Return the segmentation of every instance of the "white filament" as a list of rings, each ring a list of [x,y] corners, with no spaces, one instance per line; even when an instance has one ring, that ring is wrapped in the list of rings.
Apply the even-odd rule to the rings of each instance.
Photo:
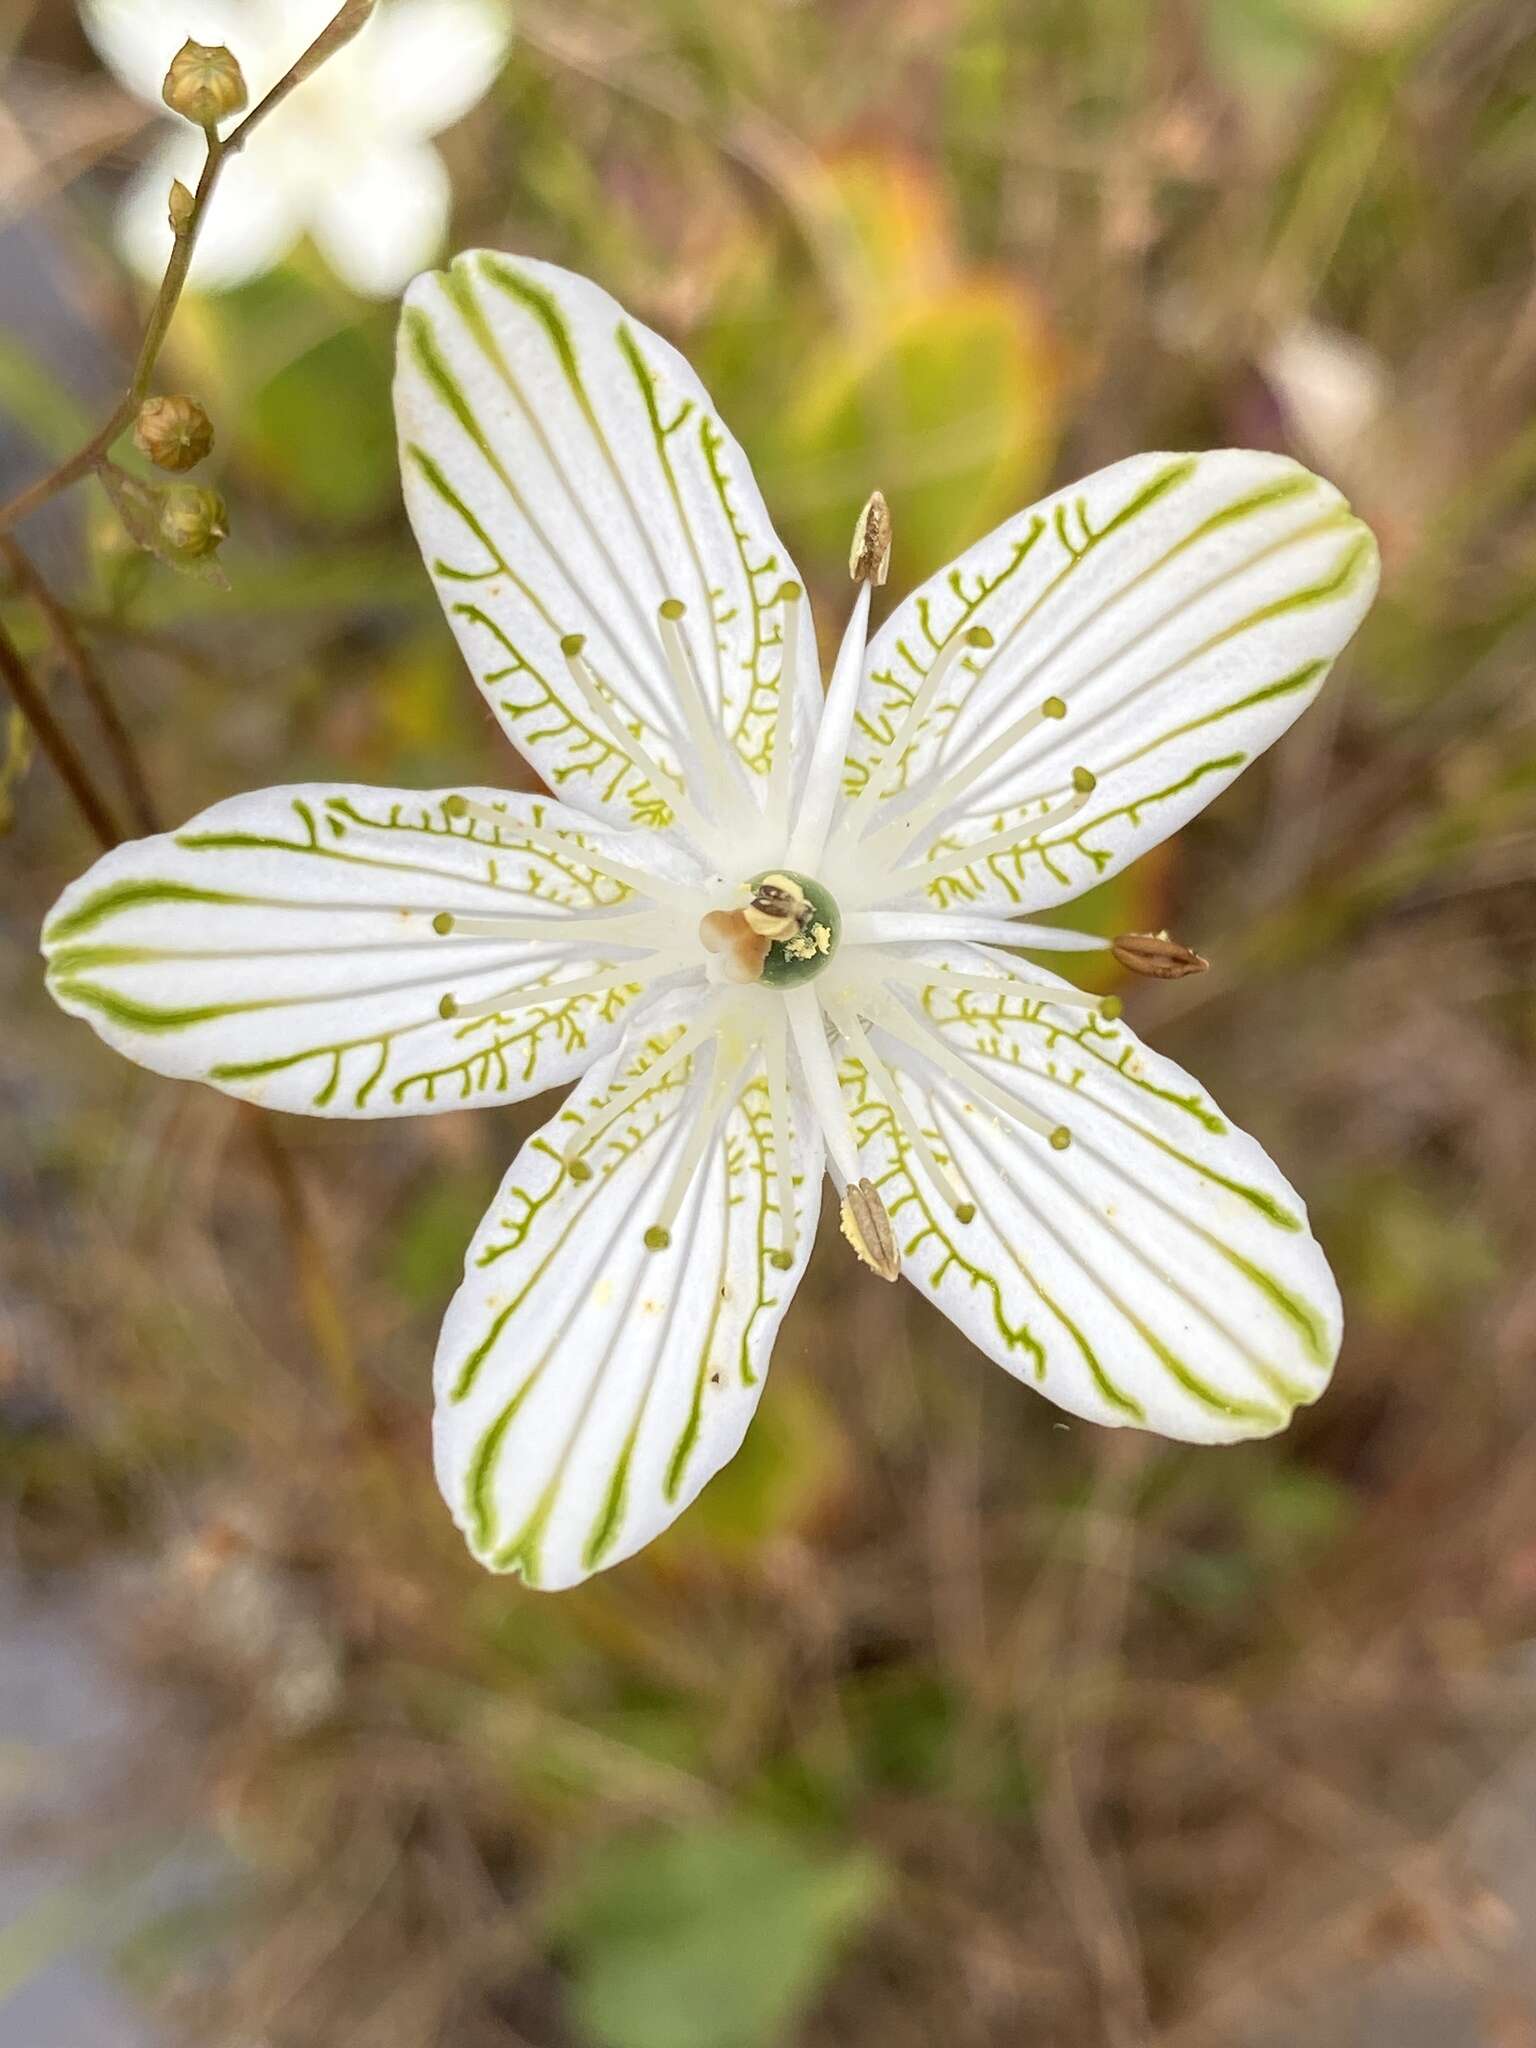
[[[798,688],[799,647],[801,638],[800,604],[804,595],[799,584],[787,583],[780,590],[782,654],[777,693],[777,713],[771,762],[767,814],[776,833],[787,836],[790,820],[793,734]]]
[[[917,737],[937,695],[970,643],[964,634],[956,632],[942,646],[888,745],[872,764],[867,781],[846,808],[836,828],[836,837],[845,844],[857,840],[880,798],[880,785],[888,774],[897,770],[907,749]]]
[[[1119,1016],[1119,998],[1096,994],[1065,985],[1034,982],[1010,975],[972,976],[926,967],[920,962],[882,962],[882,977],[918,988],[933,988],[960,993],[1013,996],[1027,1001],[1053,1003],[1063,1007],[1099,1011],[1107,1007],[1111,1016]]]
[[[822,1008],[811,986],[793,987],[784,993],[785,1008],[806,1087],[822,1128],[824,1140],[845,1186],[861,1177],[857,1146],[826,1037]]]
[[[1105,951],[1111,943],[1108,939],[1060,927],[984,915],[944,911],[872,910],[847,913],[843,926],[844,945],[884,945],[940,941],[992,944],[1034,951]]]
[[[617,1095],[575,1134],[566,1146],[564,1156],[568,1164],[581,1156],[612,1123],[622,1116],[688,1057],[716,1030],[721,1012],[719,1002],[708,1005],[677,1039],[628,1082]]]
[[[821,862],[836,801],[840,793],[864,662],[872,586],[868,580],[862,582],[834,665],[816,735],[799,812],[790,839],[786,863],[793,870],[813,874]]]
[[[959,798],[973,791],[981,774],[1043,722],[1064,716],[1066,707],[1060,698],[1049,698],[1016,720],[977,758],[944,777],[921,802],[863,842],[863,854],[874,863],[891,863],[914,851],[930,835],[926,829]]]
[[[508,851],[523,846],[601,874],[631,890],[672,905],[687,913],[706,900],[701,891],[665,880],[652,873],[626,865],[591,849],[579,835],[531,825],[504,811],[462,796],[449,800],[449,814],[487,825],[509,836]]]
[[[873,1083],[880,1090],[909,1145],[923,1163],[929,1177],[960,1220],[970,1221],[977,1206],[968,1196],[956,1173],[941,1163],[908,1106],[892,1072],[876,1052],[850,1006],[836,1011],[834,1021]]]
[[[633,771],[666,800],[675,813],[680,826],[701,849],[709,844],[708,826],[677,775],[659,765],[639,739],[624,727],[597,683],[597,679],[581,648],[568,640],[562,644],[562,651],[571,679],[581,693],[585,707],[618,752],[628,761]]]
[[[1042,835],[1057,828],[1081,811],[1093,793],[1093,787],[1078,788],[1066,802],[1023,821],[1013,828],[971,843],[959,849],[948,849],[919,864],[916,860],[897,870],[895,878],[898,882],[909,873],[923,884],[966,869],[979,861],[998,855],[1021,853],[1040,840]]]
[[[728,825],[743,796],[739,775],[732,774],[732,758],[723,747],[716,718],[706,699],[681,622],[687,611],[681,600],[667,599],[658,612],[658,627],[664,652],[683,710],[713,819],[718,826]]]
[[[1006,1119],[1019,1123],[1048,1140],[1055,1140],[1061,1128],[1017,1100],[1012,1094],[976,1071],[950,1047],[928,1020],[921,1025],[904,1007],[889,997],[867,1014],[888,1033],[940,1069],[968,1095],[989,1105]]]
[[[661,976],[696,963],[683,954],[671,956],[658,955],[645,963],[643,973],[632,966],[587,979],[548,983],[537,987],[513,986],[489,997],[461,1003],[450,995],[445,1000],[444,1017],[472,1020],[502,1014],[510,1010],[541,1007],[634,987],[641,995]]]
[[[781,1008],[763,1042],[772,1128],[781,1250],[785,1263],[792,1263],[798,1241],[793,1178],[792,1138],[787,1056],[788,1022]]]

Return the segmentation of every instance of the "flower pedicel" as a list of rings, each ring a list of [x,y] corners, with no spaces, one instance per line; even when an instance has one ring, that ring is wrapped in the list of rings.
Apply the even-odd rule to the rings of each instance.
[[[1111,942],[1027,920],[1114,874],[1211,800],[1308,705],[1373,598],[1376,545],[1333,488],[1281,456],[1233,451],[1132,457],[1016,516],[899,604],[866,645],[872,589],[890,567],[890,514],[873,499],[854,538],[852,611],[823,699],[808,604],[739,449],[683,358],[592,284],[547,265],[478,252],[413,286],[402,323],[397,398],[406,497],[427,563],[469,664],[512,741],[556,794],[401,792],[321,783],[226,800],[175,833],[116,849],[64,895],[43,933],[54,997],[137,1062],[282,1110],[380,1117],[511,1102],[574,1081],[570,1095],[521,1150],[473,1243],[437,1352],[436,1466],[444,1494],[478,1558],[540,1586],[566,1586],[633,1553],[668,1525],[737,1449],[760,1395],[775,1333],[806,1264],[828,1173],[851,1247],[876,1274],[910,1279],[991,1358],[1076,1416],[1212,1443],[1273,1433],[1326,1385],[1340,1339],[1339,1295],[1299,1199],[1258,1145],[1100,1000],[1012,952],[1105,950]],[[1200,957],[1159,933],[1117,941],[1121,961],[1150,973],[1198,972]]]

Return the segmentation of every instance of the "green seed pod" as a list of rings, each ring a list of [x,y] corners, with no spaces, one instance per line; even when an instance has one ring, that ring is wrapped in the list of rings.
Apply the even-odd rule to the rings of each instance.
[[[178,485],[167,488],[163,495],[159,521],[160,538],[169,552],[188,560],[202,560],[214,555],[228,534],[227,509],[222,496],[214,490],[194,485]]]

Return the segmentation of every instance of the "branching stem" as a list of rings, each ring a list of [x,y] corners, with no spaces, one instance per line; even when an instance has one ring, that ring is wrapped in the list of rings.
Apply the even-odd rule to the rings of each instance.
[[[158,359],[181,298],[202,226],[226,162],[244,148],[253,130],[362,29],[373,12],[377,0],[347,0],[328,26],[266,95],[225,138],[207,130],[207,152],[189,216],[176,228],[173,248],[126,391],[102,427],[51,472],[32,483],[0,509],[0,535],[72,485],[95,471],[106,459],[115,443],[134,421],[148,393]]]

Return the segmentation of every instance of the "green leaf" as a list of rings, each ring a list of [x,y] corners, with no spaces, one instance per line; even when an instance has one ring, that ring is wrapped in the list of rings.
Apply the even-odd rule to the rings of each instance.
[[[769,2048],[803,2012],[831,1971],[841,1946],[877,1910],[886,1884],[879,1864],[861,1851],[821,1861],[789,1838],[754,1822],[700,1825],[666,1837],[630,1835],[592,1851],[557,1912],[556,1932],[570,1948],[574,1979],[572,2000],[579,2022],[602,2048]]]

